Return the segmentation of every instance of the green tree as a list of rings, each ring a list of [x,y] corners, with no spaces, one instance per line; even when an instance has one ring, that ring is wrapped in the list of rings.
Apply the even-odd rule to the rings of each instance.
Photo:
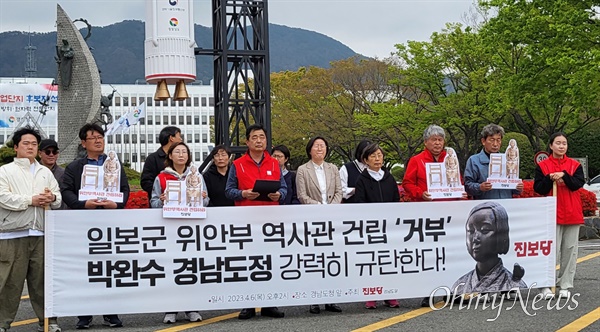
[[[480,33],[486,53],[492,55],[493,63],[489,77],[497,83],[494,89],[490,89],[488,99],[494,102],[489,105],[501,112],[507,112],[511,118],[509,126],[527,136],[534,151],[544,149],[543,142],[554,132],[563,131],[570,135],[599,120],[600,110],[600,23],[597,9],[600,4],[599,0],[481,0],[480,5],[481,10],[496,14],[481,26]]]

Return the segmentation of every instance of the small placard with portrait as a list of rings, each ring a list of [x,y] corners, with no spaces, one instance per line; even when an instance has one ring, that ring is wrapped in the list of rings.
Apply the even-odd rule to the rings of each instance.
[[[110,200],[119,203],[123,203],[123,194],[120,190],[121,170],[121,164],[115,151],[109,151],[107,157],[102,166],[90,165],[84,165],[83,171],[81,177],[81,188],[78,194],[78,199],[82,201],[91,199],[104,200]]]

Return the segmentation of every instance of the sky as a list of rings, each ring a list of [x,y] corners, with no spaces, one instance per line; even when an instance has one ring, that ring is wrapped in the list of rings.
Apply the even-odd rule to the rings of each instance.
[[[386,58],[395,50],[394,44],[402,44],[409,40],[427,41],[432,33],[443,29],[447,22],[457,22],[464,23],[464,17],[472,8],[473,0],[268,0],[268,16],[271,23],[318,32],[335,39],[346,45],[356,52],[369,57]],[[104,26],[125,20],[133,19],[145,21],[145,0],[0,0],[0,32],[9,31],[21,31],[44,32],[55,31],[56,3],[60,4],[71,19],[84,18],[94,26]],[[211,27],[211,0],[196,0],[193,2],[195,23]]]

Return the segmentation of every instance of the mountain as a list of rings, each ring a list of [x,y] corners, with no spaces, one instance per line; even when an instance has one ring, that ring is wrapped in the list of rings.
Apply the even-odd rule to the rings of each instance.
[[[104,83],[128,83],[145,82],[144,77],[144,21],[127,20],[104,27],[93,27],[91,36],[87,41],[94,55]],[[330,62],[358,55],[348,47],[336,40],[316,32],[269,23],[270,41],[270,67],[272,72],[289,70],[294,71],[304,66],[328,67]],[[25,48],[31,39],[31,44],[36,47],[37,77],[55,77],[57,67],[55,61],[56,32],[28,34],[24,32],[0,32],[0,77],[24,77],[26,54]],[[197,78],[206,84],[213,78],[212,56],[197,56]],[[212,49],[212,28],[195,25],[196,44],[203,48]],[[86,34],[88,29],[82,29],[82,34]]]

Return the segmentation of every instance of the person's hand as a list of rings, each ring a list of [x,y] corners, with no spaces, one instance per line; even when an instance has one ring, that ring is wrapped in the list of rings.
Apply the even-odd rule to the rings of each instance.
[[[43,207],[48,204],[52,201],[52,197],[51,196],[49,200],[47,196],[48,195],[42,194],[38,194],[40,195],[36,195],[32,196],[32,206],[41,207]]]
[[[564,175],[564,172],[553,172],[555,173],[551,173],[550,176],[551,179],[556,182],[562,182],[562,179]]]
[[[88,209],[96,209],[99,205],[100,207],[99,202],[101,202],[96,199],[88,199],[90,200],[86,200],[85,204],[85,208]]]
[[[105,209],[116,209],[117,207],[117,203],[113,201],[109,200],[104,200],[100,201],[98,206],[102,206]]]
[[[481,183],[479,186],[481,191],[485,192],[488,191],[492,190],[492,183],[486,181],[486,182]]]
[[[205,199],[207,198],[207,195],[206,191],[202,191],[202,198]]]
[[[253,200],[259,197],[260,195],[261,194],[257,192],[253,192],[251,189],[247,189],[242,191],[242,197],[251,200]]]
[[[267,196],[273,201],[279,201],[280,197],[281,197],[281,193],[278,191],[274,193],[269,193]]]
[[[522,181],[518,183],[516,187],[517,190],[519,191],[523,191],[524,187],[524,185]]]
[[[164,202],[166,199],[166,193],[163,192],[159,197],[160,200]]]
[[[462,199],[468,199],[468,194],[466,192],[462,192],[461,200]]]
[[[433,200],[430,193],[426,191],[424,191],[422,195],[423,200],[427,201],[431,201]]]

